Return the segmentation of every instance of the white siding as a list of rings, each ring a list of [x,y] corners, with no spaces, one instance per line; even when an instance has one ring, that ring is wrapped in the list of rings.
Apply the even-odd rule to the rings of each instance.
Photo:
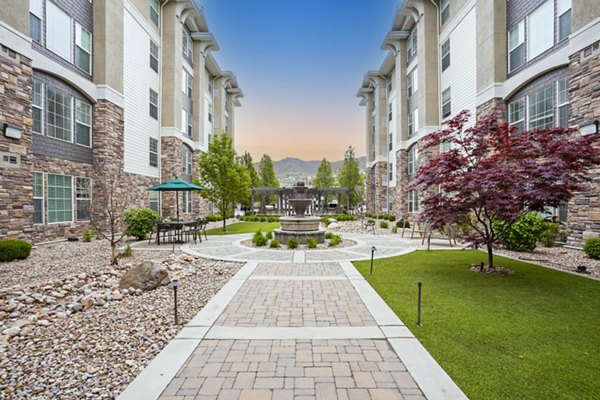
[[[461,111],[465,109],[469,110],[474,115],[476,107],[477,84],[476,79],[477,67],[475,53],[476,55],[476,19],[475,6],[467,15],[456,27],[450,34],[450,54],[451,60],[450,65],[446,70],[442,72],[440,92],[440,105],[441,103],[441,94],[446,88],[451,87],[451,116],[454,116]]]
[[[149,166],[149,137],[153,137],[159,140],[159,153],[160,151],[159,122],[149,115],[149,89],[151,88],[158,93],[160,99],[158,74],[149,67],[150,36],[143,26],[131,15],[129,11],[125,9],[124,16],[124,123],[125,127],[124,150],[124,171],[154,177],[159,177],[160,161],[158,168]]]

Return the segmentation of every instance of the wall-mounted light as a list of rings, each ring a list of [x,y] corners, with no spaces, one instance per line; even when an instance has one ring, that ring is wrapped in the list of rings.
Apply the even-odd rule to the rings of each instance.
[[[596,120],[589,120],[579,125],[579,130],[581,135],[598,134],[599,130],[600,121]]]
[[[7,124],[4,124],[4,133],[5,137],[17,139],[21,139],[22,134],[22,130],[19,127]]]

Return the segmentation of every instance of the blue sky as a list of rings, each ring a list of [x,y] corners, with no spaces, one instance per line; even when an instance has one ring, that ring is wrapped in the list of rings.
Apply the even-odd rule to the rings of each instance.
[[[358,106],[358,99],[355,95],[367,70],[378,68],[387,54],[379,48],[391,25],[393,14],[401,1],[393,0],[199,0],[204,8],[209,26],[222,50],[213,53],[222,69],[234,71],[245,94],[241,108],[236,108],[236,147],[239,153],[249,150],[256,162],[265,152],[277,160],[287,156],[309,160],[325,157],[332,161],[342,159],[346,148],[352,144],[360,155],[364,155],[365,142],[364,135],[365,124],[364,109]]]

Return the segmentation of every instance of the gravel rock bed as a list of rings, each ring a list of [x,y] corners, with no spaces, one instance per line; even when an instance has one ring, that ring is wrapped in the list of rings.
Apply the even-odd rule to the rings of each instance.
[[[351,233],[370,234],[383,235],[388,234],[392,234],[391,227],[397,222],[388,222],[389,228],[380,228],[379,223],[381,221],[376,221],[375,228],[371,225],[365,227],[364,223],[359,220],[354,221],[342,221],[333,223],[328,226],[326,230],[336,233]],[[411,228],[405,228],[405,238],[410,238]],[[401,228],[399,228],[397,233],[399,236],[401,232]],[[417,237],[418,235],[414,236]]]
[[[91,243],[61,243],[38,247],[27,260],[0,264],[2,283],[0,287],[0,399],[114,399],[229,279],[238,271],[242,264],[197,258],[180,253],[172,254],[167,251],[135,251],[133,258],[123,259],[119,267],[108,266],[110,249],[106,242],[96,241]],[[171,274],[179,277],[182,283],[178,290],[180,325],[174,326],[173,289],[167,286],[148,292],[118,288],[119,279],[131,266],[145,260],[159,261]]]
[[[538,246],[533,253],[527,253],[510,251],[505,249],[499,249],[495,250],[495,254],[504,255],[524,261],[545,266],[550,268],[567,271],[575,272],[578,266],[586,266],[590,274],[580,274],[595,279],[600,279],[600,260],[595,260],[591,259],[581,250],[559,247],[552,247],[550,248]]]

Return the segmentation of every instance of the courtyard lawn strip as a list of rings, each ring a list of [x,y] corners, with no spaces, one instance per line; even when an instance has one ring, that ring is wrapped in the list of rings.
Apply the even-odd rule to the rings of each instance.
[[[222,235],[250,233],[254,233],[260,229],[264,232],[272,231],[275,229],[280,227],[280,222],[274,222],[270,223],[268,222],[238,222],[226,226],[228,231],[224,232],[222,227],[218,228],[211,229],[206,231],[207,235]]]
[[[473,399],[594,399],[600,392],[600,317],[600,282],[514,260],[496,256],[495,264],[515,270],[515,274],[507,276],[488,275],[469,271],[468,266],[485,260],[486,254],[478,251],[419,251],[392,258],[375,260],[373,276],[369,276],[369,261],[355,262],[356,267],[468,396]],[[423,281],[423,327],[416,326],[417,308],[417,281]]]

